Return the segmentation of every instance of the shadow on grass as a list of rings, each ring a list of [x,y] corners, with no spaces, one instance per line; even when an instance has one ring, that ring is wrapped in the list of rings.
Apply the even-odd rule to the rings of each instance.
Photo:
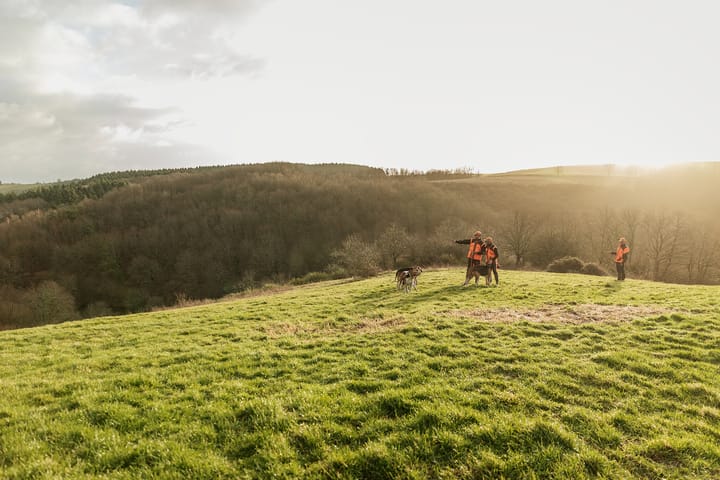
[[[440,300],[450,295],[455,295],[464,294],[469,291],[476,293],[480,293],[478,290],[487,288],[471,286],[463,287],[458,284],[454,284],[439,287],[432,285],[425,286],[419,285],[417,290],[406,293],[397,290],[393,284],[387,288],[378,287],[353,297],[353,303],[365,306],[381,306],[385,307],[409,304],[416,302],[420,303],[429,300]]]
[[[625,284],[621,281],[615,280],[607,280],[603,286],[602,295],[608,295],[620,292],[623,288]]]

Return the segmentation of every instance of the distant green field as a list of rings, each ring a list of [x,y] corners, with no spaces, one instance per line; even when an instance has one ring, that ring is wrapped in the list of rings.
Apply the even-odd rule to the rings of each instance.
[[[0,194],[16,193],[20,193],[34,188],[38,188],[39,184],[8,184],[2,183],[4,184],[0,184]]]
[[[620,283],[607,277],[502,271],[500,287],[460,287],[463,271],[456,269],[423,272],[417,291],[405,295],[395,290],[391,273],[359,282],[331,282],[216,304],[123,317],[104,318],[0,333],[0,478],[292,478],[445,479],[720,478],[720,288],[671,285],[632,280]]]

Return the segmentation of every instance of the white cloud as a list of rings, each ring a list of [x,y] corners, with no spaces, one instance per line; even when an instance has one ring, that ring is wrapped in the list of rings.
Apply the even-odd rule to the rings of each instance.
[[[263,2],[258,0],[214,0],[210,2],[195,0],[150,0],[136,2],[142,11],[149,16],[158,16],[170,14],[187,16],[196,19],[201,19],[210,18],[214,19],[223,18],[228,19],[240,17],[244,17],[258,9]]]
[[[719,4],[705,0],[687,4],[633,0],[629,2],[500,2],[465,0],[447,3],[411,0],[349,2],[278,0],[0,0],[0,180],[32,181],[90,175],[111,168],[148,168],[192,161],[196,164],[263,161],[348,162],[412,169],[472,167],[484,172],[549,165],[610,162],[647,163],[720,159],[716,134],[720,126],[719,63],[714,61],[720,37],[714,23]],[[221,162],[209,150],[224,152]]]
[[[177,127],[184,125],[182,109],[176,106],[183,99],[169,99],[162,93],[188,81],[250,74],[263,67],[263,62],[237,49],[227,41],[223,29],[235,27],[257,7],[253,1],[214,1],[211,8],[201,2],[82,0],[59,2],[52,0],[0,0],[0,181],[41,181],[86,176],[110,169],[136,168],[179,165],[192,159],[196,165],[218,160],[204,147],[188,145],[169,133]]]

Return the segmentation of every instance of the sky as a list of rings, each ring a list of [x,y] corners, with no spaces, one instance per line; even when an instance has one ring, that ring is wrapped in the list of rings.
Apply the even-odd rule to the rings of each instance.
[[[486,173],[550,166],[618,163],[654,167],[675,163],[720,160],[720,28],[720,3],[710,0],[685,2],[658,0],[561,1],[407,0],[0,0],[0,182],[29,183],[84,178],[101,172],[263,162],[346,163],[411,170],[466,169]]]

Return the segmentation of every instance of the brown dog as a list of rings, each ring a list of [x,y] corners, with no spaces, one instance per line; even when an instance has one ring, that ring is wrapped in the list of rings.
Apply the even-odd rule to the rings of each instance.
[[[475,285],[479,285],[479,281],[480,277],[484,277],[485,279],[486,286],[489,286],[492,282],[491,270],[488,265],[482,263],[478,263],[470,266],[467,271],[465,284],[467,284],[471,278],[475,278]]]
[[[423,269],[421,266],[415,266],[413,267],[409,267],[398,269],[395,276],[396,284],[398,290],[402,290],[406,293],[408,293],[413,289],[417,290],[417,277],[422,273]]]

